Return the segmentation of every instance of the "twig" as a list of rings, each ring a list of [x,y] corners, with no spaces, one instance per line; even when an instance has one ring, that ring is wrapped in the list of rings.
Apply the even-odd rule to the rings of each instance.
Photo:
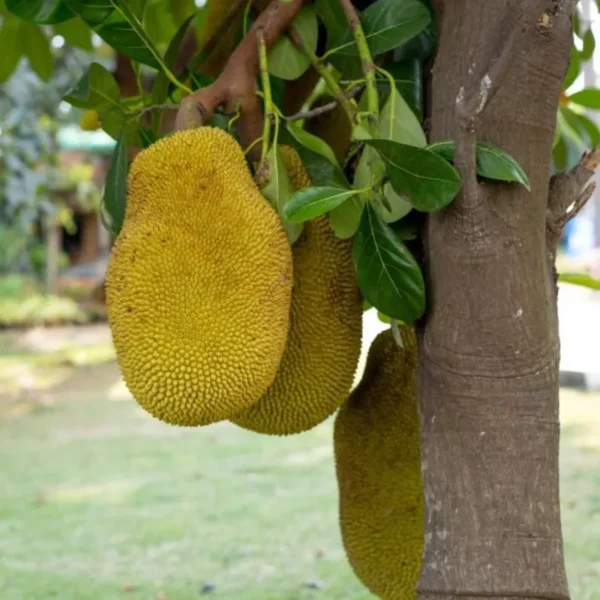
[[[166,104],[152,105],[144,108],[139,112],[137,116],[141,118],[143,116],[149,113],[157,111],[174,111],[179,109],[179,104],[171,103],[173,104]]]
[[[314,118],[332,111],[340,104],[335,100],[310,110],[301,111],[291,116],[286,118],[286,121],[291,122],[302,120],[307,120]],[[357,85],[344,95],[348,98],[352,98],[359,94],[363,90],[363,85]]]
[[[327,66],[321,60],[304,42],[302,38],[294,28],[290,28],[288,33],[291,40],[300,50],[306,54],[315,69],[325,82],[330,91],[342,107],[352,124],[356,119],[356,108],[340,87]]]
[[[353,34],[358,50],[362,65],[363,72],[365,76],[368,111],[371,115],[376,118],[379,112],[378,105],[378,97],[376,83],[376,69],[359,16],[351,0],[339,0],[341,6],[346,16],[350,29]]]
[[[257,37],[259,60],[259,67],[264,98],[264,113],[262,140],[261,155],[261,161],[264,159],[269,149],[271,138],[270,130],[271,128],[271,121],[275,116],[273,109],[273,105],[270,81],[268,72],[267,51],[265,42],[263,29],[257,30]]]
[[[593,182],[586,186],[594,173],[600,162],[600,143],[592,149],[584,153],[578,163],[568,172],[557,174],[551,178],[548,201],[548,215],[547,224],[548,228],[555,238],[559,238],[562,230],[569,220],[576,216],[593,194],[597,185]]]
[[[256,90],[256,77],[259,65],[258,54],[257,32],[262,29],[266,49],[270,48],[290,25],[302,6],[304,0],[291,0],[287,2],[273,0],[257,19],[247,34],[232,54],[220,75],[212,84],[195,92],[182,100],[174,129],[185,129],[197,126],[207,122],[219,106],[224,105],[229,112],[239,108],[240,112],[238,132],[243,146],[247,147],[262,134],[262,116]]]

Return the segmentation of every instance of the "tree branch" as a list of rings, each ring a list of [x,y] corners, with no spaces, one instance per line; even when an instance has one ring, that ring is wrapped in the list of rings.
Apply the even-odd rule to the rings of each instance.
[[[225,105],[227,111],[240,111],[238,130],[243,147],[248,147],[262,135],[262,116],[256,92],[256,77],[259,65],[258,56],[258,42],[257,31],[262,30],[266,49],[270,48],[290,25],[302,6],[304,0],[291,0],[287,2],[273,0],[258,18],[244,38],[232,54],[224,69],[214,83],[197,91],[183,99],[176,120],[175,129],[179,130],[202,125],[209,121],[218,106]]]
[[[325,104],[316,108],[309,110],[296,112],[297,113],[285,119],[290,122],[301,120],[307,120],[314,118],[332,111],[339,105],[339,101],[335,100]],[[350,99],[356,96],[362,91],[363,87],[362,85],[357,85],[344,95]]]
[[[575,217],[594,193],[596,186],[594,182],[586,185],[594,174],[600,162],[600,143],[592,149],[584,153],[579,161],[569,172],[565,172],[555,175],[551,178],[549,191],[548,204],[547,224],[549,231],[553,234],[553,238],[557,241],[568,221]]]
[[[290,28],[289,35],[291,40],[296,46],[300,50],[305,53],[311,62],[314,68],[323,79],[332,94],[337,100],[342,107],[349,119],[351,123],[354,123],[356,118],[356,111],[355,107],[340,87],[326,65],[319,58],[304,42],[302,38],[294,28]]]

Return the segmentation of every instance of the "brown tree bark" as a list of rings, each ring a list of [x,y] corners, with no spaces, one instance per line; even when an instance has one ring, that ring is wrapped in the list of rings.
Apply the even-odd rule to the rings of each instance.
[[[555,277],[546,232],[552,145],[558,101],[572,46],[570,14],[574,2],[529,0],[439,0],[435,3],[439,30],[438,51],[431,77],[430,140],[457,139],[456,166],[465,180],[461,194],[449,208],[428,218],[425,249],[429,308],[421,333],[420,388],[422,419],[422,450],[426,529],[424,559],[417,595],[419,600],[568,599],[560,519],[558,458],[559,442],[558,398],[559,382],[559,349]],[[476,180],[473,161],[475,137],[510,152],[530,177],[531,193],[520,185]],[[460,111],[460,88],[472,113]]]

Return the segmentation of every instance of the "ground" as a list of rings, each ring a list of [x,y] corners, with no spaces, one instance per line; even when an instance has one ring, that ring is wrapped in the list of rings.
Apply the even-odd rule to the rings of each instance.
[[[33,331],[17,336],[0,335],[0,596],[4,600],[82,600],[180,600],[206,597],[233,600],[365,600],[371,597],[354,576],[344,556],[337,521],[337,497],[331,443],[331,420],[307,434],[285,438],[258,436],[225,423],[194,431],[170,427],[150,418],[131,400],[121,382],[104,327],[91,327],[59,333]],[[600,600],[600,396],[562,390],[562,493],[564,530],[572,598],[576,600]]]

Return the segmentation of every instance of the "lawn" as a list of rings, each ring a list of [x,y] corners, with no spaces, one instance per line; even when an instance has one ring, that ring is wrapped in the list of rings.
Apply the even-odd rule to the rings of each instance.
[[[57,355],[58,365],[51,366],[47,357],[3,352],[0,343],[0,374],[5,378],[2,389],[13,391],[0,402],[0,592],[1,600],[117,600],[186,600],[205,597],[233,600],[360,600],[372,598],[355,578],[344,557],[337,522],[337,495],[332,458],[331,421],[306,434],[282,439],[256,435],[224,423],[196,431],[168,427],[144,414],[124,391],[114,362],[97,362],[98,352],[88,349],[92,364],[72,360],[73,352],[63,348]],[[564,392],[562,459],[564,526],[573,600],[600,600],[600,397]],[[25,371],[30,385],[16,392],[8,384],[9,372],[20,378]],[[49,377],[54,368],[61,376]]]

